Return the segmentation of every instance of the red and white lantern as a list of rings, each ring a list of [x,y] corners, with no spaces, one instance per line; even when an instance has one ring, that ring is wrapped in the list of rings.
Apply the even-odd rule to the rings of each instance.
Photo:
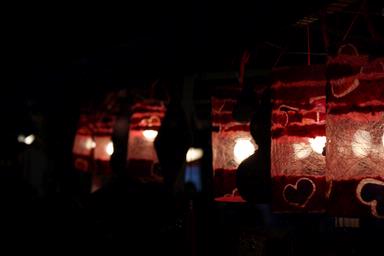
[[[327,149],[327,177],[332,186],[330,194],[329,212],[339,216],[373,216],[379,218],[384,218],[384,133],[384,58],[369,61],[367,56],[359,56],[353,45],[347,45],[343,48],[351,48],[355,54],[349,55],[341,53],[336,57],[329,60],[328,70],[331,75],[330,80],[330,94],[328,98],[327,131],[328,140]]]
[[[233,107],[236,102],[235,99],[229,98],[225,98],[213,97],[211,101],[212,105],[212,122],[213,126],[212,139],[213,168],[214,176],[214,184],[215,196],[218,198],[230,197],[236,195],[236,171],[240,163],[254,153],[258,148],[251,135],[249,123],[240,123],[234,120],[232,116]]]
[[[79,128],[75,137],[73,148],[74,165],[75,169],[85,172],[90,172],[92,175],[92,191],[94,191],[101,187],[105,180],[109,178],[111,173],[110,158],[113,153],[112,133],[115,120],[114,116],[108,116],[105,122],[95,116],[91,115],[83,115],[80,117]]]
[[[326,163],[323,151],[326,143],[325,130],[325,108],[326,104],[325,93],[326,84],[325,73],[325,66],[313,66],[282,68],[276,69],[273,74],[274,82],[272,86],[273,91],[271,157],[271,170],[273,189],[273,208],[277,211],[295,211],[318,212],[324,210],[326,189],[325,174]]]
[[[137,103],[132,108],[132,115],[130,121],[130,126],[128,148],[128,171],[132,174],[139,177],[152,177],[156,176],[155,165],[158,161],[156,152],[154,146],[154,141],[156,137],[166,110],[164,104],[160,101],[149,100]]]

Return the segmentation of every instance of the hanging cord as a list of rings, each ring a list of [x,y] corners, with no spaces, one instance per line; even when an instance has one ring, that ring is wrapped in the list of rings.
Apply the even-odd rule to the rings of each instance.
[[[289,47],[288,48],[291,39],[293,38],[289,36],[283,38],[287,39],[284,41],[287,42],[284,47],[282,46],[277,45],[269,42],[266,42],[264,43],[272,47],[279,49],[279,54],[276,60],[273,65],[273,68],[277,66],[280,61],[280,60],[284,54],[286,54]]]
[[[310,42],[310,33],[309,24],[307,24],[307,65],[310,66],[311,64],[311,57]]]
[[[243,53],[242,57],[241,58],[239,74],[239,79],[238,77],[240,87],[242,87],[244,83],[245,72],[245,68],[246,64],[248,64],[250,56],[250,54],[248,50],[246,49]]]
[[[330,42],[327,27],[326,12],[323,8],[320,12],[320,23],[322,36],[325,52],[328,52],[330,46]]]
[[[158,84],[160,80],[161,79],[158,79],[156,80],[151,84],[150,89],[150,96],[149,94],[150,99],[154,99],[155,97],[156,87]]]
[[[274,67],[276,67],[280,61],[281,57],[286,53],[286,48],[280,48],[279,56],[277,58],[273,66]]]
[[[350,25],[345,34],[343,38],[343,40],[344,42],[347,38],[353,26],[360,14],[361,13],[357,13],[354,17]]]
[[[356,13],[356,14],[353,19],[344,36],[342,41],[344,42],[347,38],[355,23],[357,19],[360,15],[361,14],[363,9],[365,9],[366,3],[368,1],[364,0],[361,6],[360,7],[360,11]]]

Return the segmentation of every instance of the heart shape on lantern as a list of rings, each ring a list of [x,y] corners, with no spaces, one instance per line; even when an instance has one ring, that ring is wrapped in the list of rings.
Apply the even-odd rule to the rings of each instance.
[[[355,90],[360,84],[360,82],[357,76],[350,76],[348,77],[344,77],[339,79],[331,80],[331,82],[330,80],[332,93],[334,97],[339,98],[343,97]]]
[[[297,180],[297,181],[294,185],[292,184],[287,184],[284,188],[283,193],[283,197],[286,202],[291,205],[293,205],[297,207],[304,208],[308,202],[312,197],[314,194],[316,190],[316,186],[314,182],[310,179],[306,178],[301,178]]]
[[[286,111],[282,111],[278,110],[279,111],[275,111],[272,116],[272,120],[273,124],[278,124],[282,126],[282,127],[286,127],[288,125],[289,119],[288,113]]]
[[[384,182],[382,181],[370,178],[365,179],[361,180],[357,187],[356,191],[356,195],[358,199],[361,203],[365,205],[370,206],[371,214],[377,218],[384,218]]]

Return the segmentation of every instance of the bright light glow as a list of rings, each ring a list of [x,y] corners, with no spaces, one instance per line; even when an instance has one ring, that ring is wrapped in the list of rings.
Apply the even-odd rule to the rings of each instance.
[[[106,152],[110,157],[114,152],[114,146],[112,141],[111,141],[107,144],[106,148]]]
[[[308,157],[311,153],[312,152],[311,148],[308,144],[304,143],[301,143],[297,144],[293,144],[294,151],[295,155],[298,159],[304,159]]]
[[[353,137],[352,148],[352,150],[355,156],[360,157],[367,157],[370,152],[372,145],[372,139],[371,135],[368,131],[362,130],[357,130]]]
[[[236,141],[233,151],[234,155],[234,160],[235,160],[237,164],[239,164],[244,160],[250,156],[255,152],[255,147],[252,143],[250,138],[238,138]]]
[[[186,160],[187,162],[191,162],[201,159],[203,155],[203,150],[200,148],[196,148],[190,147],[186,155]]]
[[[382,137],[382,143],[384,147],[384,133]]]
[[[19,135],[17,139],[19,141],[17,142],[24,143],[25,137],[24,135]]]
[[[19,135],[17,139],[19,141],[17,142],[23,143],[27,145],[31,145],[34,141],[35,140],[35,136],[32,134],[26,137],[23,135]]]
[[[318,154],[322,154],[323,152],[323,150],[326,144],[326,137],[324,136],[317,136],[317,137],[309,139],[310,147],[311,145],[312,150]]]
[[[30,145],[34,142],[35,138],[36,137],[32,134],[28,136],[24,139],[24,143],[28,145]]]
[[[154,130],[145,130],[142,132],[144,137],[145,137],[147,141],[152,142],[153,142],[158,134],[158,131]]]
[[[85,142],[85,147],[89,150],[96,147],[96,142],[94,141],[90,138],[88,138]]]

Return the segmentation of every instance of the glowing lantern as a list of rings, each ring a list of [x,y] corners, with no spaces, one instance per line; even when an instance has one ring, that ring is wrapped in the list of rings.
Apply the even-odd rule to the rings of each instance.
[[[258,147],[252,139],[252,137],[249,131],[249,123],[240,123],[234,120],[232,116],[233,107],[236,102],[235,100],[229,97],[224,98],[214,97],[212,99],[212,120],[214,129],[212,133],[212,145],[214,180],[214,189],[216,198],[219,202],[224,197],[232,196],[236,190],[236,171],[240,163],[254,153]],[[239,198],[243,203],[244,201],[240,197]],[[237,95],[231,95],[232,97]]]
[[[155,149],[153,144],[155,140],[163,118],[165,113],[165,108],[162,102],[151,100],[143,101],[136,104],[132,107],[132,115],[130,121],[130,127],[128,147],[128,172],[139,177],[155,177],[159,178],[158,173],[156,173],[156,165],[158,161]]]
[[[17,142],[23,143],[27,145],[31,145],[35,140],[35,135],[31,134],[27,136],[21,135],[19,135],[17,139],[19,141]]]
[[[315,212],[324,211],[325,195],[325,157],[323,153],[326,142],[325,131],[325,88],[326,83],[324,66],[319,66],[315,66],[276,69],[273,74],[274,80],[272,87],[273,92],[271,158],[271,170],[273,190],[273,207],[275,211],[307,211]]]
[[[330,213],[341,216],[359,216],[366,215],[384,218],[383,204],[384,178],[383,136],[384,128],[384,58],[368,61],[367,56],[358,55],[356,50],[351,44],[342,47],[351,49],[357,54],[345,55],[340,51],[338,56],[329,60],[328,69],[330,76],[330,94],[328,99],[327,134],[329,141],[327,145],[327,177],[332,184],[330,195],[329,209]]]
[[[193,162],[199,160],[203,157],[203,150],[200,148],[194,148],[192,147],[187,151],[186,158],[187,163]]]
[[[72,151],[74,159],[74,166],[77,170],[91,174],[92,178],[92,192],[100,188],[109,178],[111,174],[110,158],[113,153],[113,144],[111,140],[113,128],[116,119],[112,116],[108,116],[104,121],[100,119],[98,114],[80,115],[79,128],[75,137]]]

